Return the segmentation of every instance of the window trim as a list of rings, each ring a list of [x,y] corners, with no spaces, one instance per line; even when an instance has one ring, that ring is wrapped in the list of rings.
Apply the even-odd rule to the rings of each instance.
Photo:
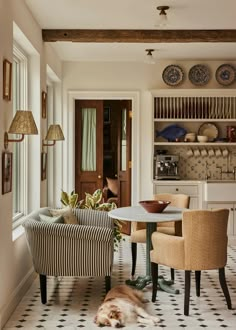
[[[17,203],[20,208],[20,212],[13,214],[13,229],[20,225],[22,221],[24,216],[28,213],[28,137],[25,135],[25,139],[19,144],[13,146],[14,149],[19,148],[18,152],[19,154],[21,166],[22,165],[18,171],[18,177],[20,183],[16,193],[18,197]],[[13,47],[13,61],[19,64],[18,70],[18,75],[16,83],[18,84],[17,95],[18,101],[14,108],[14,101],[13,104],[13,116],[16,110],[26,110],[28,107],[28,59],[27,55],[18,44],[14,40]],[[13,198],[16,198],[14,192],[14,187],[13,190]],[[15,155],[17,150],[14,150]],[[14,90],[13,92],[13,98],[14,96]]]

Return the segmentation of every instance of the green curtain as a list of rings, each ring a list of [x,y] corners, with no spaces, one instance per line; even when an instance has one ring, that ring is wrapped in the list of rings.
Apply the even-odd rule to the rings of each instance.
[[[94,108],[85,108],[83,109],[82,110],[82,161],[81,168],[82,166],[82,171],[96,171],[96,109]]]

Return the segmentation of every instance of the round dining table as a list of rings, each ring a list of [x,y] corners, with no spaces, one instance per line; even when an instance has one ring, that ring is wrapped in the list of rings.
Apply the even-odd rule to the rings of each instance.
[[[151,237],[152,233],[157,229],[158,223],[162,222],[166,222],[181,221],[182,219],[182,214],[185,209],[183,208],[179,208],[169,205],[163,212],[159,213],[150,213],[146,211],[143,207],[139,206],[134,206],[122,207],[111,210],[108,214],[110,218],[121,220],[133,222],[145,222],[146,224],[146,279],[151,278],[151,273],[150,252],[152,249],[152,244]],[[161,281],[159,284],[163,290],[173,293],[178,293],[178,290],[170,289],[169,285],[172,284],[171,281]],[[145,280],[150,283],[150,280]]]

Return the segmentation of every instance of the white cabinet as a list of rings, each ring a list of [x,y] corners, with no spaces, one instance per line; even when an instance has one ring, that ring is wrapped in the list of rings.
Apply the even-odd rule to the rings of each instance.
[[[230,212],[229,215],[228,227],[228,231],[229,243],[236,244],[236,202],[234,203],[229,203],[209,202],[211,203],[207,203],[207,208],[210,209],[228,208]]]
[[[197,182],[191,181],[192,182],[184,181],[164,181],[158,180],[160,181],[154,181],[154,194],[162,193],[181,194],[185,194],[190,196],[190,208],[192,209],[196,209],[201,208],[202,204],[202,192],[201,194],[202,188],[201,189],[202,184],[200,182],[196,181]]]

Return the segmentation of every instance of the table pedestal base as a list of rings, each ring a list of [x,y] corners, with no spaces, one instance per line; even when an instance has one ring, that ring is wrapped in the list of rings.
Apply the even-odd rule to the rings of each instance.
[[[146,275],[148,276],[140,276],[135,280],[126,280],[126,284],[136,289],[141,290],[143,289],[152,282],[151,276]],[[174,283],[172,280],[166,280],[162,277],[164,276],[159,276],[158,279],[158,289],[166,292],[172,294],[179,294],[179,290],[171,287]]]

